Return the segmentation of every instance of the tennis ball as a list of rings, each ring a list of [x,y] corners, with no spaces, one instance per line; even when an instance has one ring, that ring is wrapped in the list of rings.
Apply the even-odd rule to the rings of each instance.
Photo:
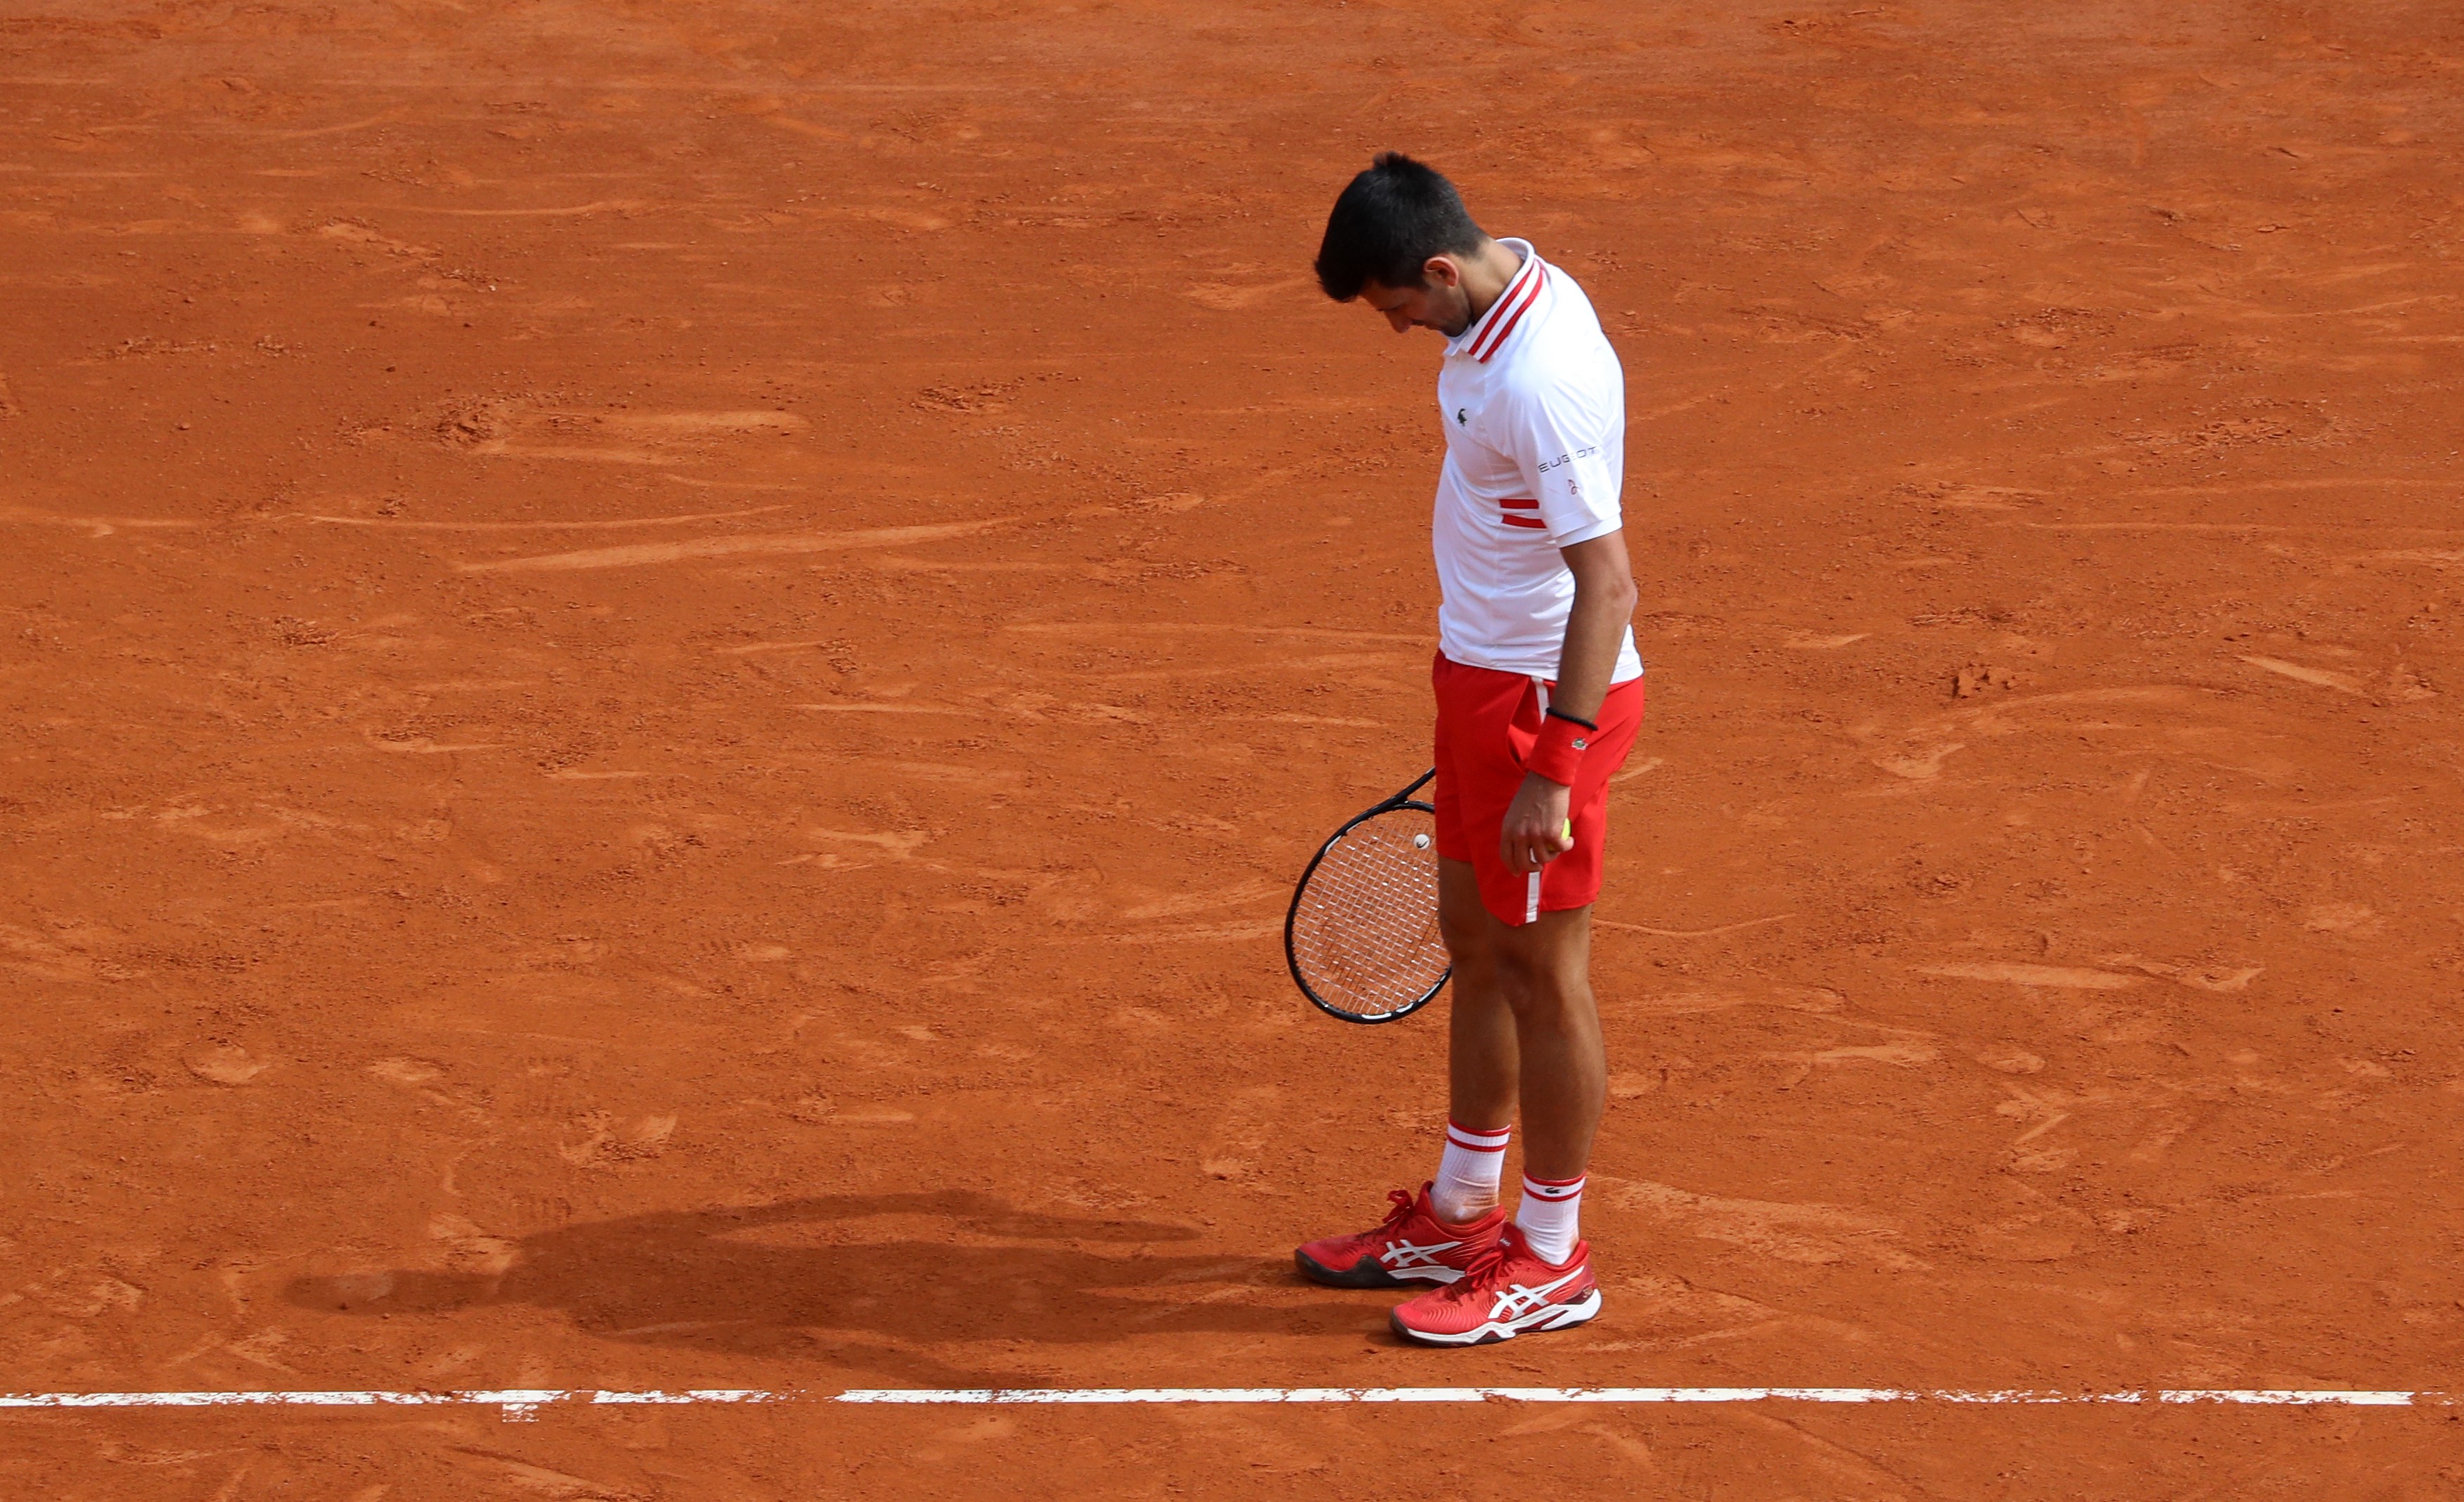
[[[1565,820],[1563,836],[1570,844],[1573,839],[1571,817]]]

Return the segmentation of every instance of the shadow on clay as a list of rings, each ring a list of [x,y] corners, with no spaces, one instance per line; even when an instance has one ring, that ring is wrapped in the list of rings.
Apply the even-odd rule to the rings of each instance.
[[[561,1312],[588,1336],[696,1350],[792,1358],[801,1353],[940,1384],[1001,1385],[1019,1373],[956,1367],[912,1347],[996,1340],[1015,1344],[1023,1359],[1039,1345],[1104,1343],[1188,1332],[1295,1335],[1377,1324],[1375,1313],[1353,1301],[1227,1298],[1225,1285],[1295,1290],[1290,1267],[1280,1259],[1165,1252],[1157,1244],[1188,1244],[1201,1233],[1185,1226],[1020,1211],[986,1194],[957,1191],[817,1197],[760,1206],[647,1214],[556,1227],[510,1243],[473,1270],[405,1270],[294,1279],[284,1292],[294,1306],[331,1313],[402,1315],[519,1304]]]

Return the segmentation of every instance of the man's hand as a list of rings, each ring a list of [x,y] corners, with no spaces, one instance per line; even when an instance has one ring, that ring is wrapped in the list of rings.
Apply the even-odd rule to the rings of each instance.
[[[1573,848],[1569,823],[1571,788],[1534,773],[1527,775],[1505,815],[1502,828],[1501,857],[1508,870],[1525,875],[1541,870],[1546,863]]]

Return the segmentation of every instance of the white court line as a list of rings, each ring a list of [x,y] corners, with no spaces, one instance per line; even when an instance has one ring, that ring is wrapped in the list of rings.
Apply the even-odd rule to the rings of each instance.
[[[2269,1406],[2456,1406],[2464,1396],[2444,1390],[2258,1389],[2159,1389],[2068,1392],[2048,1390],[1755,1386],[1751,1387],[1609,1387],[858,1389],[836,1392],[746,1389],[644,1390],[535,1389],[421,1391],[355,1390],[0,1393],[0,1409],[106,1409],[284,1406],[329,1408],[451,1405],[497,1407],[507,1420],[529,1420],[546,1405],[837,1403],[878,1405],[1048,1405],[1333,1403],[1458,1403],[1498,1402],[1631,1404],[1779,1403],[1994,1405],[2176,1404],[2214,1403]]]
[[[829,1400],[843,1403],[905,1404],[927,1403],[1020,1404],[1450,1403],[1507,1402],[1651,1404],[1780,1402],[1844,1403],[1933,1403],[1974,1404],[2052,1404],[2214,1402],[2279,1405],[2447,1405],[2455,1401],[2443,1392],[2263,1389],[2219,1390],[2168,1390],[2067,1393],[2049,1391],[1805,1387],[1645,1387],[1592,1388],[1464,1387],[1461,1388],[991,1389],[886,1389],[847,1391]]]
[[[623,1391],[583,1389],[433,1390],[429,1391],[351,1390],[267,1390],[49,1393],[0,1393],[0,1409],[179,1408],[243,1406],[344,1407],[450,1405],[496,1406],[507,1419],[529,1419],[544,1404],[627,1404],[767,1403],[805,1401],[807,1394],[753,1389],[698,1389]]]

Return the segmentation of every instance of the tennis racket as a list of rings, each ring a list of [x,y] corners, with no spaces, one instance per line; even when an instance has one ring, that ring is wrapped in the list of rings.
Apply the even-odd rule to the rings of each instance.
[[[1450,976],[1450,960],[1440,935],[1438,861],[1434,806],[1412,797],[1435,778],[1433,769],[1406,788],[1348,821],[1320,848],[1300,878],[1287,916],[1284,939],[1293,981],[1311,1003],[1338,1019],[1367,1025],[1408,1016],[1435,997]]]

